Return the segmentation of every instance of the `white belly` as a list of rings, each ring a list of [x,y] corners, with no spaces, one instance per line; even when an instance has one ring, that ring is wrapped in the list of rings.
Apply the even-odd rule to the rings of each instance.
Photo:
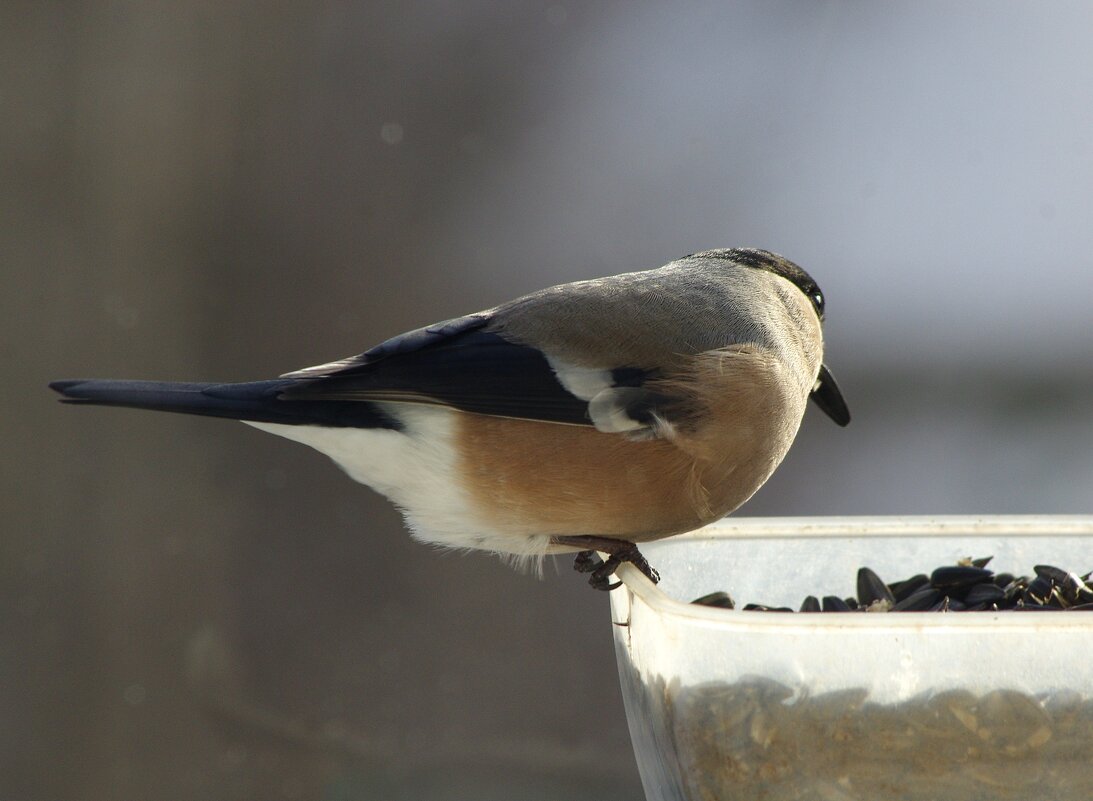
[[[457,413],[441,407],[410,404],[383,404],[383,411],[403,424],[403,430],[346,428],[286,425],[245,421],[248,425],[310,446],[328,456],[352,478],[382,493],[401,509],[413,536],[418,540],[447,547],[488,550],[524,558],[542,556],[549,548],[549,537],[515,535],[490,525],[477,513],[457,471],[453,442]]]

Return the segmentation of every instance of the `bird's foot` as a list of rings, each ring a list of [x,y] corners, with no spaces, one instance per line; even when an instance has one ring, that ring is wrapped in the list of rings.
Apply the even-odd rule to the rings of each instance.
[[[620,581],[610,582],[609,578],[622,563],[629,562],[654,583],[659,582],[659,574],[652,568],[633,542],[604,537],[588,536],[558,536],[553,538],[553,543],[586,548],[576,555],[574,568],[577,572],[590,574],[589,583],[593,588],[604,591],[613,590],[622,585]],[[598,556],[597,551],[609,554],[605,561]]]

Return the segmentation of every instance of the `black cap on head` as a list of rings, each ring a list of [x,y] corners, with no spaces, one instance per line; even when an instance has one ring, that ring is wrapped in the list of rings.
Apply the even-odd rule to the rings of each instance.
[[[821,290],[809,274],[798,265],[775,253],[761,249],[749,248],[733,248],[706,251],[694,254],[690,257],[701,258],[724,259],[744,267],[768,271],[786,279],[799,288],[809,299],[821,320],[824,318],[824,298]]]

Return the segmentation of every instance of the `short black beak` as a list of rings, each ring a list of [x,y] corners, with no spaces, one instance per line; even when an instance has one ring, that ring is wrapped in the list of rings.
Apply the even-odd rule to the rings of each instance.
[[[815,385],[810,395],[811,398],[821,410],[840,426],[846,426],[850,421],[850,414],[841,392],[834,378],[825,365],[821,365]]]

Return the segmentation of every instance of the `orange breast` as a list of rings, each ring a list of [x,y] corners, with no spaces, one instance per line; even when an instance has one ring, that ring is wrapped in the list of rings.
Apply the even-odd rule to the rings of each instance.
[[[593,428],[486,416],[468,413],[459,415],[455,436],[461,457],[458,473],[477,512],[492,523],[515,534],[553,535],[588,534],[643,541],[695,529],[732,511],[752,495],[780,463],[799,425],[808,393],[782,379],[778,363],[765,354],[739,350],[704,355],[686,372],[662,383],[664,388],[688,400],[700,413],[674,427],[668,438],[636,441],[615,433],[602,433]]]

